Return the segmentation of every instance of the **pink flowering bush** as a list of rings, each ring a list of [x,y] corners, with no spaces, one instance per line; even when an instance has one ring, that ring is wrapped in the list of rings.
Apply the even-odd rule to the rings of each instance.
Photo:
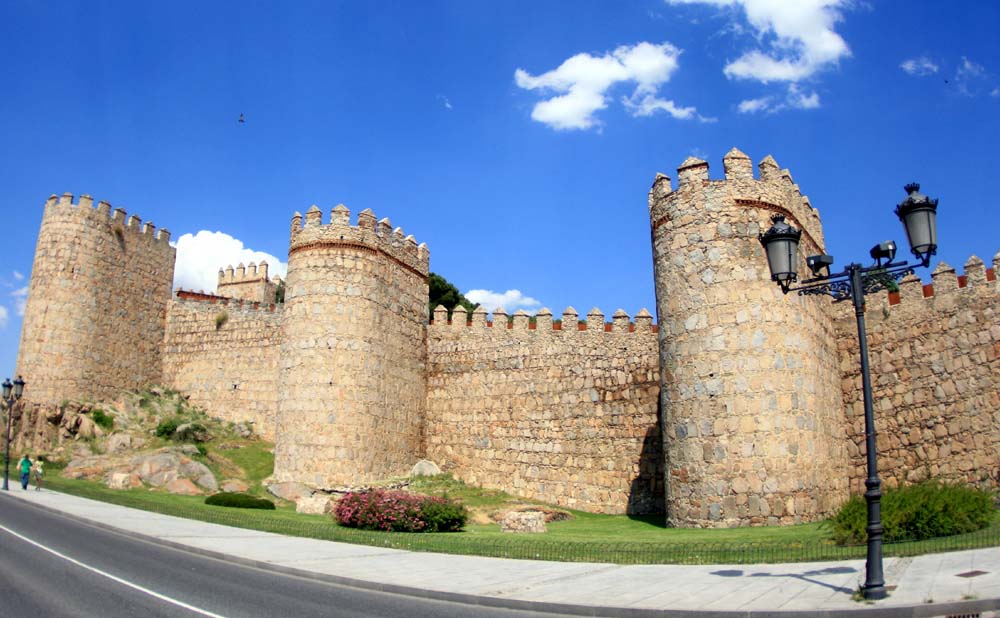
[[[388,491],[375,489],[366,492],[348,493],[338,502],[334,512],[335,517],[341,525],[363,529],[399,532],[431,532],[460,531],[467,520],[467,512],[464,506],[444,498],[417,495],[401,491]]]

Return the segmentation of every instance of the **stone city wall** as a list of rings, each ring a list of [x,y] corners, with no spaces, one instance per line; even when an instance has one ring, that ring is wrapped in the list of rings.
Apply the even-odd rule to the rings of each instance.
[[[370,210],[361,211],[356,225],[351,225],[349,210],[341,204],[332,210],[329,225],[322,224],[322,213],[315,205],[306,213],[304,225],[298,212],[292,220],[280,362],[279,428],[275,451],[275,481],[298,481],[325,488],[366,483],[407,473],[422,456],[426,381],[426,337],[429,253],[426,248],[385,219],[377,222]]]
[[[482,307],[473,313],[470,326],[464,309],[457,307],[449,323],[446,310],[439,307],[428,330],[427,455],[446,471],[471,484],[495,488],[569,508],[608,513],[654,513],[663,511],[663,477],[660,431],[657,417],[658,377],[656,331],[650,314],[642,310],[632,325],[626,313],[617,311],[610,325],[596,308],[587,317],[585,330],[571,307],[554,326],[551,313],[543,309],[532,325],[527,313],[518,311],[508,326],[508,316],[499,308],[490,323]]]
[[[1000,270],[1000,253],[996,255],[989,270],[977,256],[965,263],[965,275],[959,277],[949,265],[941,263],[933,270],[929,286],[912,275],[900,282],[898,293],[869,297],[865,315],[869,348],[880,477],[888,488],[931,478],[992,488],[1000,487],[1000,292],[995,276]],[[864,420],[857,329],[853,308],[844,306],[837,319],[839,354],[851,459],[851,492],[862,493],[866,476]]]
[[[769,155],[759,165],[759,179],[755,179],[750,159],[734,148],[724,159],[725,180],[710,180],[707,163],[690,157],[678,170],[678,188],[673,191],[669,177],[658,175],[649,194],[660,344],[668,519],[673,525],[718,527],[795,523],[825,518],[847,498],[846,445],[840,393],[829,369],[837,366],[836,344],[829,301],[783,294],[771,278],[758,235],[770,227],[772,215],[784,215],[789,223],[802,230],[800,262],[808,255],[822,252],[823,238],[818,214],[784,170]]]
[[[278,357],[283,307],[230,299],[208,294],[179,291],[168,307],[163,352],[164,384],[189,396],[191,402],[205,408],[209,415],[233,422],[252,421],[255,433],[269,440],[275,440],[278,388]]]
[[[165,229],[156,230],[152,223],[143,224],[137,215],[127,216],[123,209],[111,210],[111,205],[101,200],[95,208],[91,197],[83,194],[75,205],[71,193],[52,197],[47,200],[37,243],[23,325],[16,373],[24,377],[26,402],[57,404],[66,399],[112,399],[122,390],[141,388],[161,380],[161,350],[166,309],[172,283],[175,251],[169,244],[170,233]]]

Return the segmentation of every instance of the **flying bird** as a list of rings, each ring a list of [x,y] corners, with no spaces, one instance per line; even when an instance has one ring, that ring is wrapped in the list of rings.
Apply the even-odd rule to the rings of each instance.
[[[238,122],[242,124],[245,123],[245,117],[243,113],[241,113],[239,117]]]

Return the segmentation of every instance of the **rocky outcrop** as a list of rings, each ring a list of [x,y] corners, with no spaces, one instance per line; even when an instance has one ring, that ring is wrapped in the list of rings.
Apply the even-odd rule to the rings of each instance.
[[[109,487],[124,489],[145,486],[165,489],[174,493],[190,494],[192,486],[198,494],[203,490],[213,492],[218,490],[218,484],[209,467],[189,457],[198,450],[188,444],[178,447],[169,447],[142,454],[121,454],[111,453],[76,458],[69,463],[62,473],[63,477],[103,481]],[[174,483],[180,479],[187,483]]]

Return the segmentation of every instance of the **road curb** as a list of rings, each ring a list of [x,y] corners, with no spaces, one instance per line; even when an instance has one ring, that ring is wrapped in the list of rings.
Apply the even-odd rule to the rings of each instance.
[[[337,585],[399,595],[478,606],[581,616],[616,618],[858,618],[934,618],[957,615],[975,615],[984,611],[1000,610],[1000,598],[882,607],[871,605],[847,609],[775,610],[716,610],[656,609],[585,605],[524,600],[431,590],[333,575],[246,558],[218,551],[193,546],[156,536],[123,529],[102,521],[81,517],[74,521],[135,539],[231,563]],[[55,507],[17,498],[12,495],[7,496],[29,506],[68,518],[69,514]],[[248,529],[253,531],[282,536],[273,533]]]

